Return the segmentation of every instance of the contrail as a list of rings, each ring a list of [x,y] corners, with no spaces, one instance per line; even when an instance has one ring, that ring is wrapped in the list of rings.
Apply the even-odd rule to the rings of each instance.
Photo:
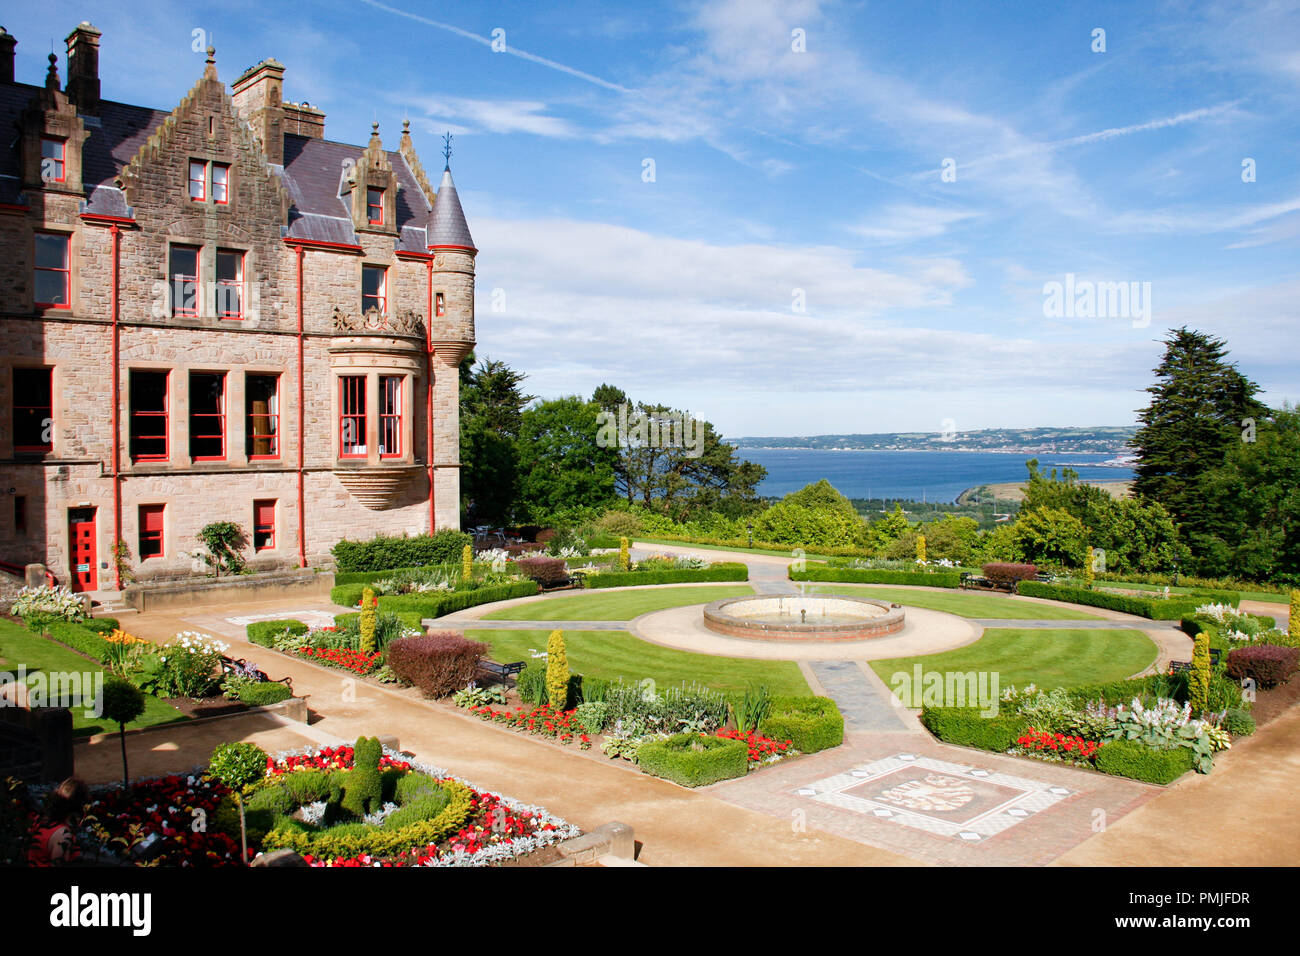
[[[502,51],[514,56],[572,76],[607,89],[623,93],[633,93],[633,90],[569,66],[522,50],[507,44]],[[427,25],[491,47],[493,42],[490,38],[481,36],[456,26],[402,10],[373,0],[358,0],[362,3],[377,9]]]

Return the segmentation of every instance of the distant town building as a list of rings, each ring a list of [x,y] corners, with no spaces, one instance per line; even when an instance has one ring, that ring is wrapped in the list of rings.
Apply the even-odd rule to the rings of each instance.
[[[212,48],[197,83],[172,111],[103,100],[99,69],[100,31],[84,22],[67,35],[66,85],[52,53],[43,85],[15,82],[15,37],[0,32],[0,256],[0,309],[4,343],[0,379],[0,562],[41,562],[76,590],[112,589],[118,583],[113,546],[123,541],[131,570],[142,579],[193,573],[198,529],[212,521],[232,521],[244,528],[252,568],[304,566],[323,560],[338,539],[459,527],[458,365],[474,342],[474,247],[448,167],[435,191],[413,147],[407,123],[394,150],[384,148],[376,122],[364,147],[326,139],[322,110],[282,99],[285,66],[270,58],[244,71],[229,89],[219,80]]]

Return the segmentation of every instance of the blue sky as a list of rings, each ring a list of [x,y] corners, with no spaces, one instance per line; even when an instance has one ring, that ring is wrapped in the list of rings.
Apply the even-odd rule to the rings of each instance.
[[[105,97],[170,108],[202,71],[192,31],[208,31],[225,82],[267,55],[286,64],[285,97],[324,108],[329,138],[362,143],[375,119],[390,146],[407,115],[427,167],[437,169],[440,132],[456,133],[452,168],[478,247],[477,352],[523,369],[534,394],[586,393],[603,381],[710,419],[729,435],[927,430],[1132,423],[1161,352],[1162,330],[1184,324],[1220,335],[1273,405],[1300,395],[1300,4],[1046,4],[762,2],[595,4],[362,2],[137,2],[31,5],[5,13],[5,27],[19,39],[18,78],[40,83],[51,39],[62,59],[64,35],[82,18],[104,31],[100,66]],[[1150,283],[1150,317],[1044,315],[1045,283],[1073,281]],[[1095,29],[1105,30],[1105,52],[1093,52]],[[1254,160],[1255,182],[1242,182],[1245,159]],[[955,182],[941,176],[944,159],[955,161]],[[492,50],[493,31],[504,31],[505,52]]]

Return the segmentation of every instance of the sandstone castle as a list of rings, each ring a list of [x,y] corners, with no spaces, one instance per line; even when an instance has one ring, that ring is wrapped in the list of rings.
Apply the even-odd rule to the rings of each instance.
[[[140,579],[193,573],[198,529],[213,521],[233,521],[245,531],[249,563],[254,569],[305,566],[321,561],[338,539],[459,527],[458,365],[474,343],[474,247],[448,167],[434,189],[404,127],[395,149],[385,149],[376,123],[364,147],[326,139],[322,110],[283,100],[284,66],[270,58],[248,69],[228,88],[219,80],[212,48],[196,85],[170,112],[101,98],[99,30],[84,22],[67,36],[66,83],[53,53],[42,85],[15,82],[15,37],[0,31],[0,239],[0,308],[4,342],[0,368],[0,563],[41,563],[79,592],[121,587],[115,547]]]

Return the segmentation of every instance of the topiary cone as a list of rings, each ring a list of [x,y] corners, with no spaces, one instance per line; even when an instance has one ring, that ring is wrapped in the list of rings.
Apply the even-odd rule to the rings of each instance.
[[[919,564],[925,564],[927,559],[926,546],[926,539],[924,534],[918,534],[916,541],[916,559]]]
[[[1290,637],[1300,640],[1300,589],[1293,589],[1290,593],[1290,600],[1288,632]]]
[[[462,577],[464,581],[471,581],[473,574],[473,553],[471,545],[466,544],[462,551]]]
[[[627,537],[620,537],[619,567],[620,571],[626,572],[630,570],[630,564],[629,541]]]

